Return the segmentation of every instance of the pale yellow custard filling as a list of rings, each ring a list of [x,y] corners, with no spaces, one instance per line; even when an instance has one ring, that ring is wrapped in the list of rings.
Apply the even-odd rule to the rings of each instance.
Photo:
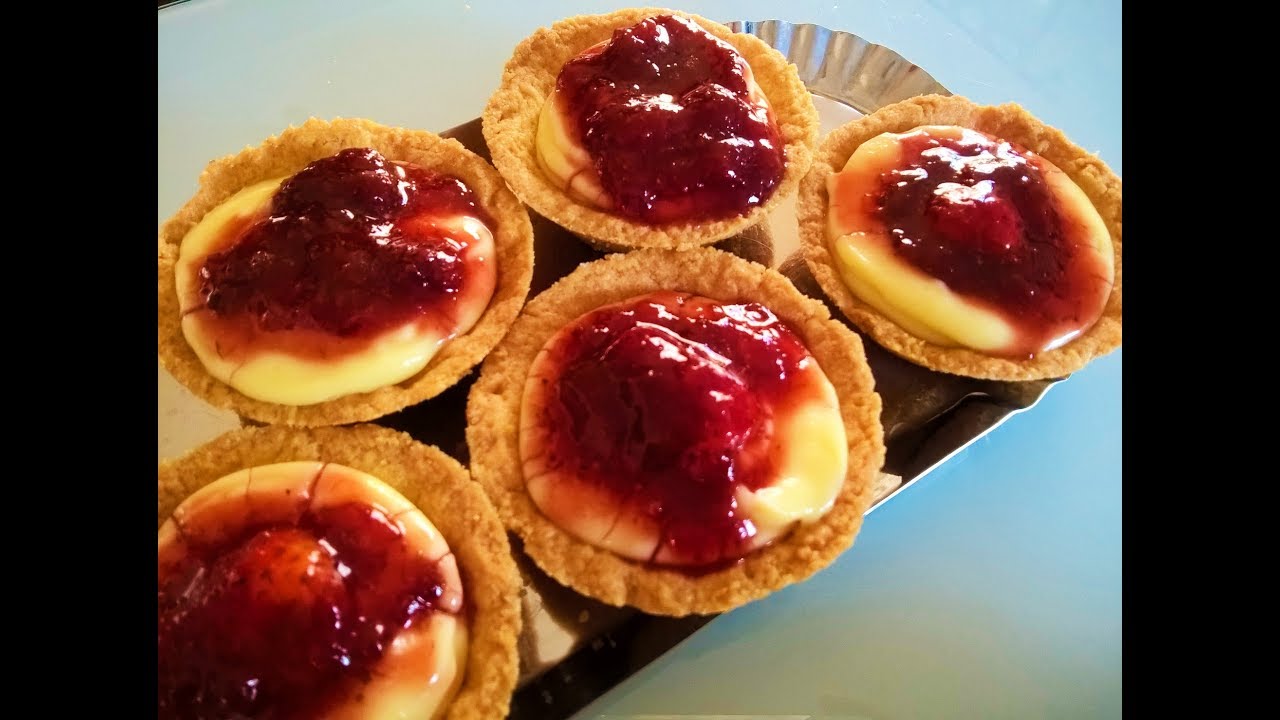
[[[929,275],[896,255],[890,246],[894,240],[878,216],[875,201],[882,175],[899,167],[903,139],[923,131],[934,137],[959,138],[973,131],[951,126],[924,126],[905,133],[883,133],[863,143],[852,154],[842,170],[827,179],[829,203],[825,233],[840,276],[853,294],[914,336],[939,346],[968,348],[982,352],[1001,353],[1017,341],[1017,328],[1010,318],[983,301],[954,292],[943,280]],[[1091,201],[1065,173],[1042,157],[1035,156],[1029,160],[1035,163],[1056,201],[1064,223],[1074,225],[1094,252],[1107,278],[1099,286],[1104,293],[1110,286],[1114,262],[1110,233]],[[981,189],[942,183],[936,192],[978,195]],[[1079,333],[1060,336],[1042,351],[1063,345]]]
[[[295,406],[311,405],[354,394],[368,392],[406,380],[423,370],[448,339],[469,331],[485,311],[496,284],[493,232],[480,220],[465,214],[433,221],[453,237],[466,239],[468,246],[463,260],[476,269],[455,306],[456,327],[446,329],[433,322],[408,322],[350,347],[335,338],[324,343],[326,353],[303,356],[272,348],[235,347],[237,340],[217,331],[200,296],[199,272],[208,256],[222,250],[228,232],[266,215],[273,197],[285,178],[276,178],[247,187],[210,211],[183,239],[174,271],[184,337],[206,370],[217,379],[255,400]]]
[[[299,461],[247,468],[220,478],[190,495],[161,527],[158,534],[158,558],[162,572],[191,554],[193,546],[216,545],[240,534],[246,524],[293,526],[306,513],[350,503],[366,505],[392,521],[410,552],[438,566],[442,591],[431,614],[395,634],[365,681],[354,684],[348,696],[336,698],[323,717],[335,719],[441,718],[463,681],[468,650],[468,632],[463,613],[463,587],[456,561],[445,539],[425,515],[398,492],[372,475],[339,464]]]
[[[614,202],[602,187],[590,155],[577,139],[577,133],[561,106],[560,94],[554,91],[544,104],[540,113],[536,133],[536,157],[547,178],[559,189],[583,203],[606,211],[613,208]]]

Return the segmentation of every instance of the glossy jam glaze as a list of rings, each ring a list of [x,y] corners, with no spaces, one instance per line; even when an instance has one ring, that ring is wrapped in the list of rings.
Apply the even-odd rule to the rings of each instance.
[[[270,500],[243,495],[246,501],[206,505],[197,519],[176,525],[181,541],[162,548],[158,574],[158,716],[167,718],[228,717],[313,718],[357,695],[397,635],[424,624],[434,612],[455,613],[462,611],[457,588],[447,591],[440,558],[426,558],[406,540],[404,526],[377,506],[350,499],[316,508],[306,501],[312,494],[302,490]]]
[[[900,259],[945,283],[952,291],[990,306],[1013,325],[1017,340],[997,354],[1024,357],[1061,345],[1093,324],[1100,315],[1111,285],[1107,264],[1100,257],[1085,226],[1068,213],[1044,176],[1042,158],[1008,142],[967,128],[955,138],[920,130],[905,135],[900,142],[901,156],[896,168],[882,175],[876,206],[888,234],[889,245]]]
[[[432,317],[445,329],[452,323],[456,304],[468,279],[467,237],[441,221],[463,216],[476,218],[492,229],[493,224],[462,180],[412,165],[388,161],[376,150],[353,147],[314,162],[282,184],[266,216],[228,229],[220,250],[206,258],[199,272],[200,307],[219,319],[245,325],[257,332],[300,331],[347,339],[372,336],[420,317]]]
[[[614,211],[623,216],[652,224],[722,219],[742,215],[767,200],[782,177],[784,162],[783,142],[764,98],[757,94],[748,62],[732,47],[685,18],[663,15],[614,32],[610,42],[591,48],[566,64],[558,77],[556,97],[593,162],[604,192],[614,201]]]
[[[592,311],[567,328],[548,346],[550,374],[536,378],[548,387],[535,419],[543,440],[539,464],[549,474],[565,474],[607,496],[623,513],[637,513],[658,530],[659,540],[649,562],[664,562],[695,572],[736,560],[749,550],[757,529],[739,507],[737,493],[762,489],[776,479],[774,419],[814,393],[814,362],[798,337],[765,307],[757,303],[729,304],[683,293],[659,292]]]

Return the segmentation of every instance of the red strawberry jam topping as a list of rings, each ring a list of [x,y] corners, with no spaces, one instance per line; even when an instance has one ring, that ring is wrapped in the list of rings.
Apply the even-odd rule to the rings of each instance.
[[[370,675],[397,634],[425,621],[434,612],[449,612],[437,603],[445,588],[438,562],[424,558],[407,545],[400,527],[374,506],[351,502],[303,512],[298,523],[251,523],[216,539],[184,536],[188,550],[174,563],[161,562],[158,583],[158,716],[169,718],[269,717],[284,720],[320,717],[331,706],[351,696]]]
[[[200,305],[226,326],[236,325],[246,334],[293,332],[293,336],[317,336],[356,340],[373,336],[416,319],[428,318],[447,330],[452,328],[457,304],[473,271],[465,261],[469,237],[440,223],[464,214],[494,227],[469,188],[457,178],[408,164],[389,161],[372,148],[351,148],[314,162],[284,182],[273,198],[268,215],[244,226],[230,228],[221,250],[210,255],[199,270]]]
[[[591,157],[605,192],[614,200],[616,213],[651,224],[722,219],[745,214],[769,198],[781,178],[784,165],[783,143],[766,103],[751,96],[750,66],[734,48],[685,18],[663,15],[614,32],[611,42],[592,48],[564,65],[557,82],[557,92],[582,144]]]
[[[545,434],[544,456],[547,469],[607,491],[626,512],[640,513],[661,530],[655,553],[691,569],[742,557],[757,530],[739,510],[735,495],[739,487],[754,491],[776,480],[772,448],[774,416],[809,390],[811,358],[800,340],[769,310],[758,303],[726,304],[683,293],[660,292],[596,310],[575,322],[549,349],[556,370],[537,422]]]
[[[989,305],[1015,326],[1019,338],[1006,354],[1026,357],[1069,340],[1097,320],[1110,289],[1108,267],[1094,247],[1088,229],[1064,209],[1045,177],[1038,156],[1012,144],[969,129],[959,138],[944,137],[917,130],[901,140],[901,158],[895,170],[883,173],[876,205],[896,255],[926,273],[943,281],[951,290]]]

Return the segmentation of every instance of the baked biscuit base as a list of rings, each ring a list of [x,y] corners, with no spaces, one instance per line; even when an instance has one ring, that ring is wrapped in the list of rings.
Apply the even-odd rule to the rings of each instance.
[[[602,250],[626,250],[645,247],[683,249],[710,244],[732,236],[761,221],[795,190],[810,165],[818,137],[819,119],[811,98],[796,70],[782,54],[754,36],[731,32],[727,27],[693,14],[657,8],[636,8],[599,15],[578,15],[555,23],[549,28],[541,28],[519,44],[505,67],[500,86],[490,98],[483,114],[483,133],[496,167],[514,191],[529,207]],[[615,29],[626,28],[663,13],[689,18],[717,37],[733,45],[751,66],[756,80],[769,102],[784,143],[786,162],[782,178],[769,199],[744,216],[710,222],[650,225],[620,217],[583,204],[548,181],[536,158],[536,130],[541,109],[553,90],[563,65],[589,47],[610,38]]]
[[[159,356],[164,367],[180,382],[204,401],[262,423],[310,426],[341,424],[374,419],[437,395],[467,374],[500,341],[528,297],[533,265],[533,235],[528,213],[493,168],[454,140],[442,138],[430,132],[387,127],[364,119],[338,119],[328,122],[312,118],[299,127],[292,127],[259,145],[211,162],[200,175],[198,192],[160,228],[159,239],[158,284]],[[208,374],[182,334],[174,269],[183,237],[209,212],[244,187],[268,179],[295,174],[310,163],[350,147],[373,147],[392,160],[405,161],[458,176],[470,187],[482,207],[495,219],[496,288],[487,308],[472,330],[445,343],[422,371],[401,383],[308,406],[289,406],[252,399]]]
[[[467,410],[467,441],[471,452],[473,477],[484,487],[506,525],[524,540],[524,551],[551,577],[579,592],[615,606],[630,605],[649,613],[678,616],[726,611],[805,578],[829,564],[852,543],[872,499],[874,481],[884,459],[881,403],[858,336],[831,317],[824,304],[802,295],[779,273],[715,249],[707,248],[682,252],[647,249],[609,257],[584,265],[529,302],[504,341],[491,353],[470,393]],[[723,301],[759,301],[768,307],[800,337],[835,387],[849,440],[847,477],[831,510],[815,523],[800,526],[772,544],[754,552],[728,568],[696,576],[661,567],[633,562],[575,538],[542,515],[526,491],[519,453],[518,428],[524,383],[536,355],[556,331],[593,309],[657,290],[683,291]]]
[[[416,505],[442,534],[456,558],[463,582],[465,601],[470,612],[468,656],[462,684],[444,716],[447,720],[486,720],[506,717],[518,674],[517,640],[521,627],[520,603],[521,583],[504,527],[483,492],[472,482],[465,468],[437,448],[419,443],[406,434],[373,425],[360,425],[346,428],[295,429],[282,427],[246,428],[231,431],[177,459],[161,462],[158,471],[158,525],[162,525],[185,498],[210,482],[243,468],[282,462],[307,460],[338,463],[371,474],[394,488]]]
[[[883,347],[909,361],[932,370],[983,379],[1018,381],[1063,377],[1082,368],[1091,360],[1121,346],[1122,293],[1121,276],[1121,233],[1122,219],[1121,180],[1101,160],[1069,141],[1062,132],[1039,121],[1019,105],[979,106],[964,98],[927,95],[888,105],[869,115],[838,128],[826,137],[800,189],[797,206],[801,240],[808,266],[823,289],[850,321]],[[1110,233],[1114,251],[1114,285],[1099,320],[1083,334],[1062,347],[1022,360],[994,357],[964,348],[938,346],[915,337],[851,292],[841,278],[826,236],[828,203],[827,178],[842,169],[858,145],[884,132],[904,132],[922,125],[956,125],[981,131],[1019,144],[1049,160],[1071,178],[1094,204]]]

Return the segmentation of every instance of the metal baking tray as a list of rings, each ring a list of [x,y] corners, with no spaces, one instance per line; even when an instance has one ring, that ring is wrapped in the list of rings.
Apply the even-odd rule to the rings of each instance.
[[[511,538],[525,583],[520,683],[509,716],[514,720],[567,718],[701,628],[716,616],[660,617],[606,605],[580,595],[544,575],[521,551],[518,538]],[[1017,382],[982,381],[933,372],[899,359],[862,336],[882,401],[887,454],[871,511],[1014,415],[1033,407],[1055,381]],[[755,35],[783,53],[797,68],[819,109],[823,133],[887,104],[922,94],[951,94],[933,77],[892,50],[847,33],[812,25],[772,21],[726,23],[734,30]],[[818,298],[824,297],[798,254],[798,232],[793,198],[771,216],[767,228],[756,228],[720,245],[779,269],[803,291]],[[464,437],[466,396],[476,376],[474,372],[461,383],[433,400],[376,421],[409,433],[468,461]],[[581,263],[603,256],[546,219],[531,212],[535,234],[535,264],[531,298]],[[441,133],[489,159],[478,119]],[[772,240],[772,253],[759,242],[763,234]],[[843,317],[833,306],[833,317]]]

